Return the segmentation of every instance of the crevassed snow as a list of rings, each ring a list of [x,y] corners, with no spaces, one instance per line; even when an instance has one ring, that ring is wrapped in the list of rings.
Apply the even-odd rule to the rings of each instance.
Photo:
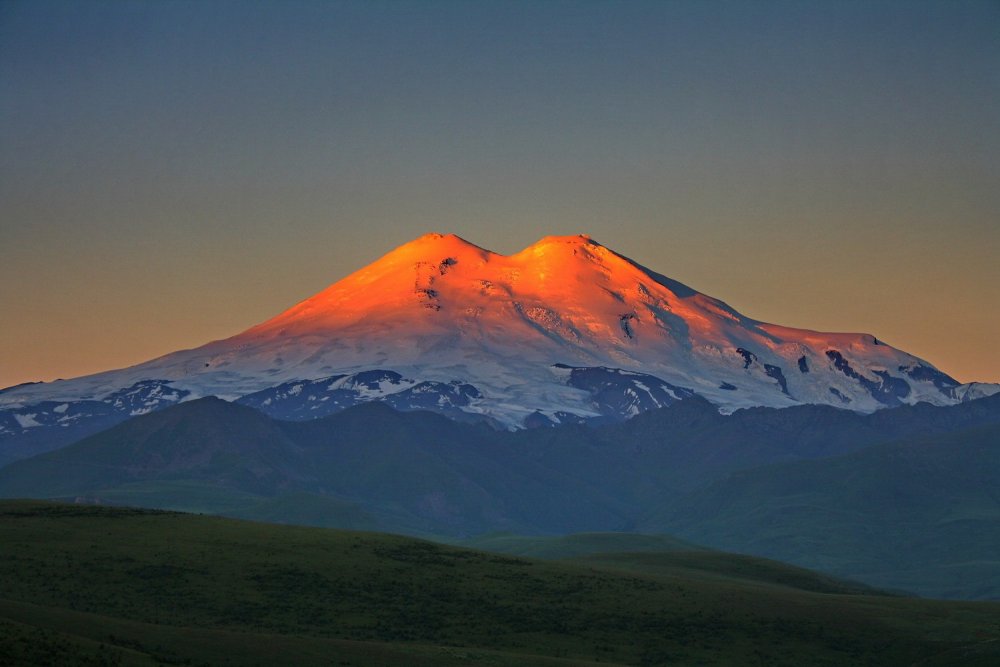
[[[850,398],[849,409],[870,412],[883,406],[866,388],[834,367],[825,352],[836,349],[858,374],[877,383],[876,369],[904,379],[911,389],[902,402],[925,401],[941,405],[984,394],[990,386],[942,391],[929,382],[905,377],[895,369],[931,364],[864,334],[823,333],[762,323],[739,313],[726,304],[639,265],[585,236],[548,237],[514,255],[498,255],[451,235],[430,234],[414,240],[275,317],[233,337],[164,356],[133,367],[70,380],[15,388],[0,394],[0,406],[27,406],[44,400],[65,401],[103,397],[145,379],[169,381],[171,390],[190,391],[185,400],[213,394],[229,400],[282,383],[345,375],[329,384],[334,390],[364,370],[392,370],[408,380],[381,380],[376,387],[354,386],[363,398],[380,398],[426,381],[449,382],[457,379],[477,387],[485,397],[464,408],[514,426],[536,411],[594,415],[588,393],[565,386],[569,371],[552,367],[559,363],[577,367],[602,366],[649,374],[678,387],[688,387],[728,411],[758,405],[784,407],[805,402],[844,406],[830,388]],[[779,366],[787,383],[788,397],[763,365]],[[628,336],[620,326],[622,314],[631,314]],[[755,358],[747,367],[738,347],[750,351]],[[165,401],[174,398],[161,388],[152,393]],[[798,359],[805,357],[810,373],[800,373]],[[719,389],[722,382],[741,387],[738,392]],[[436,309],[426,308],[430,289]]]

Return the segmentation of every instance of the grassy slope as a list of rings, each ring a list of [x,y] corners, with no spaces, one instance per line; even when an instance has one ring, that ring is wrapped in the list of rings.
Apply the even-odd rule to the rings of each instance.
[[[664,530],[719,547],[756,553],[866,581],[874,585],[916,591],[933,597],[1000,598],[1000,587],[996,575],[1000,561],[1000,426],[986,426],[964,431],[879,445],[838,458],[764,467],[735,474],[689,497],[681,510],[668,506],[644,524],[647,531]]]
[[[890,595],[890,593],[874,589],[864,584],[835,578],[810,570],[763,558],[708,550],[686,551],[679,550],[665,553],[645,552],[608,552],[583,555],[565,559],[570,562],[629,572],[655,575],[682,579],[737,583],[741,584],[756,583],[768,586],[784,586],[805,591],[825,593],[864,595]]]
[[[1000,657],[1000,604],[954,603],[874,596],[820,594],[796,589],[794,579],[775,586],[730,570],[720,577],[687,577],[645,566],[624,573],[621,562],[575,564],[524,560],[387,535],[258,524],[193,515],[9,501],[0,503],[0,654],[16,654],[15,664],[45,664],[53,661],[15,651],[36,649],[82,655],[81,664],[100,664],[101,651],[128,664],[149,664],[151,660],[216,664],[268,664],[273,662],[363,664],[557,664],[542,657],[629,664],[762,663],[773,665],[908,664],[922,657],[980,652],[983,665]]]
[[[815,592],[857,594],[892,594],[887,591],[880,591],[862,583],[839,579],[806,569],[769,559],[712,550],[670,536],[629,533],[582,533],[563,536],[524,536],[505,534],[492,534],[464,541],[462,546],[525,557],[564,561],[632,572],[684,579],[696,579],[784,586]]]
[[[287,493],[272,497],[265,497],[217,486],[208,481],[179,479],[135,482],[99,491],[101,502],[115,505],[152,508],[195,513],[204,513],[266,522],[361,530],[378,530],[380,526],[377,520],[355,504],[331,497],[305,493]]]
[[[581,533],[559,536],[528,536],[505,533],[493,533],[455,543],[467,547],[524,557],[548,559],[562,559],[602,553],[627,552],[660,552],[701,550],[697,545],[665,535],[653,535],[619,532],[602,532],[598,533]]]
[[[138,622],[124,619],[0,599],[0,665],[109,665],[137,666],[173,664],[248,665],[349,665],[359,667],[372,667],[397,664],[417,667],[454,666],[477,664],[505,666],[530,665],[558,667],[582,662],[563,659],[483,649],[340,639],[257,632],[211,629]]]

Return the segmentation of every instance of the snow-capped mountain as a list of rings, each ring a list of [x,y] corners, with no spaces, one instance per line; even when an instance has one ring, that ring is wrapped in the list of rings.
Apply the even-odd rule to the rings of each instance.
[[[742,315],[727,304],[641,266],[584,235],[546,238],[509,257],[493,253],[453,235],[428,234],[404,245],[268,321],[232,337],[168,355],[132,367],[69,380],[12,387],[0,393],[0,437],[59,423],[77,401],[112,405],[122,390],[156,392],[115,408],[122,418],[177,401],[209,395],[248,403],[279,417],[300,419],[323,415],[362,401],[380,399],[402,409],[434,409],[453,416],[485,420],[508,428],[593,419],[619,419],[698,394],[726,411],[757,405],[781,407],[804,403],[828,404],[864,412],[907,403],[948,404],[998,391],[998,385],[963,386],[928,363],[865,334],[821,333],[764,323]]]

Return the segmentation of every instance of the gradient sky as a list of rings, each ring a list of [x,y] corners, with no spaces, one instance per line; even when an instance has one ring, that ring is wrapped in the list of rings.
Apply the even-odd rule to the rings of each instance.
[[[512,253],[546,235],[587,233],[613,249],[762,320],[818,330],[870,332],[963,380],[1000,380],[1000,3],[988,2],[64,2],[0,1],[0,386],[106,370],[234,334],[281,311],[416,236],[430,231],[451,232],[497,252]]]

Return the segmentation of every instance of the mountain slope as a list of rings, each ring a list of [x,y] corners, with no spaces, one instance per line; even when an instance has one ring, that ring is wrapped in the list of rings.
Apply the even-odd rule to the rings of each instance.
[[[994,424],[956,432],[877,445],[840,457],[783,464],[737,472],[687,496],[679,505],[672,497],[640,523],[644,531],[663,530],[722,549],[733,549],[788,561],[885,587],[914,590],[937,597],[1000,598],[1000,557],[1000,425]]]
[[[499,529],[533,533],[541,528],[570,533],[591,526],[613,530],[624,525],[627,506],[620,500],[511,451],[505,440],[507,434],[482,425],[461,424],[432,413],[400,413],[380,403],[365,404],[323,419],[306,422],[277,422],[250,408],[207,397],[132,420],[60,450],[20,461],[0,469],[0,497],[85,498],[281,521],[357,527],[377,527],[413,533],[472,534]]]
[[[399,409],[430,409],[507,428],[591,420],[619,420],[699,394],[727,412],[740,407],[826,404],[863,412],[922,401],[942,405],[988,394],[997,387],[961,385],[926,362],[867,335],[822,333],[763,323],[741,314],[730,306],[629,260],[586,236],[547,237],[515,255],[498,255],[452,235],[429,234],[406,244],[275,317],[233,337],[164,356],[133,367],[70,380],[17,386],[0,392],[0,438],[15,442],[46,429],[56,433],[72,424],[63,412],[86,400],[98,407],[117,391],[150,385],[179,401],[210,395],[238,399],[281,418],[304,419],[323,416],[367,400],[386,400]],[[118,411],[125,416],[165,406],[164,400],[150,400]]]
[[[564,561],[632,572],[682,578],[720,581],[736,579],[746,583],[755,582],[826,593],[871,594],[879,592],[865,585],[838,579],[805,569],[766,559],[711,550],[667,535],[620,533],[583,533],[559,536],[522,536],[499,533],[462,541],[461,546],[525,557]]]
[[[630,553],[701,552],[709,551],[691,543],[665,535],[653,535],[618,532],[582,533],[557,536],[528,536],[505,533],[493,533],[462,541],[456,544],[465,547],[525,557],[545,559],[565,559],[592,556],[611,553]]]
[[[978,429],[991,434],[1000,428],[1000,395],[949,407],[918,405],[864,415],[822,406],[751,409],[723,415],[703,399],[695,397],[622,423],[593,428],[576,425],[511,432],[452,421],[433,413],[398,412],[376,401],[325,418],[301,422],[277,422],[248,408],[207,397],[132,420],[59,451],[20,461],[0,469],[0,497],[73,498],[295,523],[458,537],[503,531],[525,535],[637,530],[677,534],[698,543],[791,561],[877,585],[908,589],[930,595],[983,596],[1000,584],[1000,563],[985,557],[967,567],[958,561],[966,554],[988,554],[997,533],[979,480],[1000,478],[1000,462],[968,452],[956,433]],[[898,525],[886,518],[887,497],[877,492],[906,482],[910,467],[928,467],[924,446],[907,444],[932,436],[942,461],[930,470],[956,470],[942,481],[930,476],[926,495],[893,503]],[[876,562],[906,537],[956,545],[952,556],[914,542],[907,580],[889,581],[872,568],[858,569],[857,562]],[[877,451],[891,440],[895,457],[864,468],[866,486],[849,487],[855,473],[842,477],[824,466]],[[808,462],[805,486],[788,497],[786,476],[800,475],[798,467],[779,468],[773,484],[740,488],[738,479],[755,479],[753,467]],[[966,504],[981,530],[968,530],[928,515],[928,499],[944,508]],[[870,526],[846,539],[855,524],[834,522],[825,516],[858,517],[857,526]],[[712,505],[713,492],[740,501],[724,510]],[[847,488],[858,488],[863,503],[836,495]],[[948,457],[968,457],[973,468],[958,469]],[[812,523],[793,524],[798,516],[812,517]],[[947,586],[940,586],[945,569],[952,574]],[[816,533],[816,541],[794,539]],[[802,561],[803,554],[826,559]]]
[[[634,664],[905,665],[939,656],[975,656],[983,666],[997,660],[1000,608],[997,604],[940,602],[904,598],[811,592],[809,574],[771,563],[768,576],[733,571],[711,580],[658,564],[651,571],[520,559],[390,535],[284,527],[199,516],[109,508],[0,502],[0,562],[0,652],[25,646],[8,637],[26,638],[46,647],[63,638],[96,653],[95,641],[134,664],[244,664],[269,663],[386,665],[459,664]],[[15,660],[16,664],[53,664],[43,656],[38,662]]]
[[[96,497],[112,502],[293,521],[310,516],[355,516],[356,523],[319,523],[323,525],[375,526],[406,532],[461,535],[504,530],[528,534],[630,529],[647,507],[681,501],[682,495],[735,471],[775,463],[841,455],[887,440],[1000,423],[1000,395],[949,407],[911,406],[865,415],[819,406],[742,410],[723,416],[706,400],[695,397],[622,423],[595,428],[574,425],[505,433],[482,425],[460,423],[426,412],[400,413],[379,402],[365,403],[325,418],[300,422],[277,422],[249,408],[210,397],[139,417],[63,449],[0,467],[0,497]],[[298,493],[299,510],[279,497]],[[342,513],[329,507],[331,502],[346,503]]]
[[[20,462],[12,473],[8,467],[0,471],[10,495],[30,495],[42,485],[50,495],[73,495],[87,489],[116,486],[140,480],[186,479],[194,471],[217,486],[272,493],[302,480],[303,464],[296,447],[269,418],[252,409],[210,397],[178,405],[174,408],[138,417],[68,447]]]

